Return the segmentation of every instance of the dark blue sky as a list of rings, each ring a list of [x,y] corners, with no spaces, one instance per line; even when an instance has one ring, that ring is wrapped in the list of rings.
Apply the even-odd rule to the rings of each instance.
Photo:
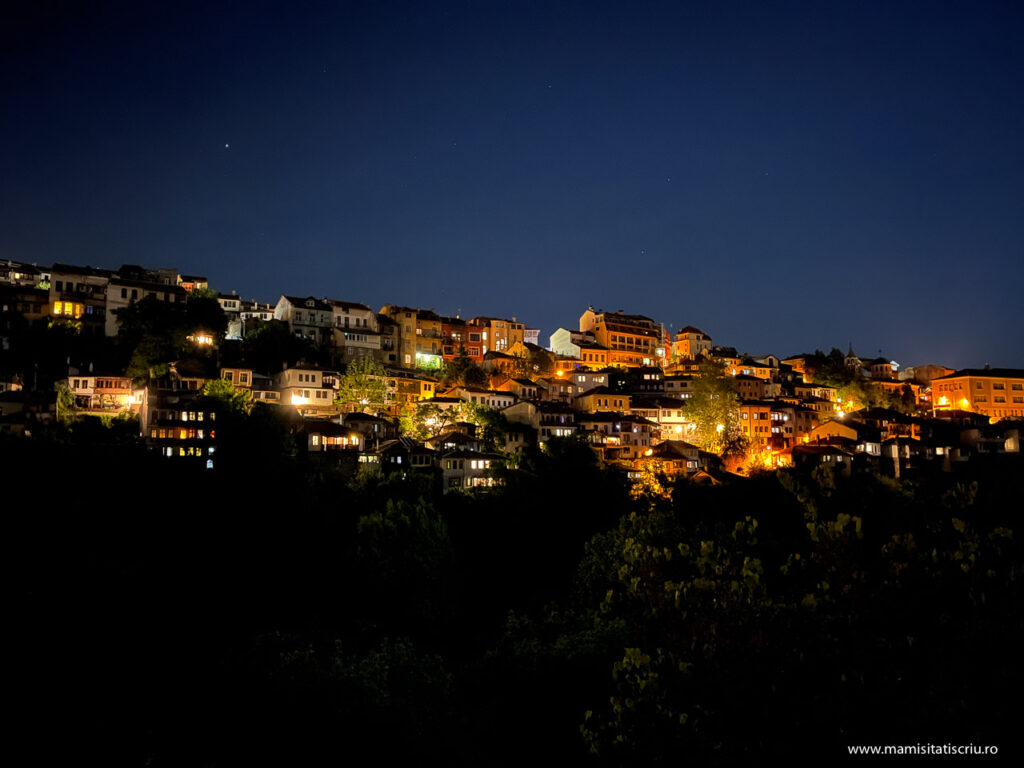
[[[861,356],[882,351],[905,364],[1024,366],[1024,151],[1024,12],[1020,3],[709,3],[484,2],[460,3],[64,3],[33,0],[0,8],[0,258],[113,267],[129,262],[207,274],[215,288],[273,301],[282,293],[427,306],[443,313],[513,315],[548,334],[560,325],[574,327],[587,305],[647,314],[668,326],[698,325],[720,342],[754,353],[786,354],[852,343]]]

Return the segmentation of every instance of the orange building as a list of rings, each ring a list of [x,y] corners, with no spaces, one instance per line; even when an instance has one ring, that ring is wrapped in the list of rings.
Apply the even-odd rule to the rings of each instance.
[[[600,386],[589,390],[584,394],[575,398],[573,407],[578,411],[595,412],[612,412],[629,413],[631,405],[631,395],[611,391],[608,387]]]
[[[692,326],[687,326],[677,332],[672,344],[672,354],[675,359],[695,359],[702,356],[710,351],[712,343],[711,336]]]
[[[580,331],[592,333],[597,344],[607,349],[607,360],[609,365],[621,367],[647,366],[662,365],[664,361],[664,347],[661,342],[663,335],[661,326],[650,318],[640,315],[630,315],[619,312],[606,312],[589,307],[580,317]]]
[[[442,317],[442,356],[446,363],[459,357],[464,352],[468,358],[478,365],[482,363],[485,350],[483,344],[483,339],[486,334],[481,328],[457,317]]]
[[[524,343],[525,325],[517,321],[514,316],[511,320],[481,316],[474,318],[468,322],[480,330],[482,337],[482,354],[492,351],[508,353],[515,343]]]
[[[932,380],[932,406],[935,411],[950,410],[972,411],[989,417],[992,422],[1005,418],[1019,418],[1024,416],[1024,369],[985,368],[981,369],[964,369],[950,375]]]
[[[758,401],[742,401],[739,407],[741,431],[744,437],[748,438],[752,444],[758,444],[763,445],[768,443],[772,437],[771,424],[771,414],[773,403]]]

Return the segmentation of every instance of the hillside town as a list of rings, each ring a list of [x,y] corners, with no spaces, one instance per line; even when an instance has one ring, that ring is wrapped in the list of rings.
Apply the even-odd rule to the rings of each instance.
[[[589,306],[546,335],[518,317],[451,317],[420,307],[385,304],[378,311],[351,298],[280,295],[274,303],[213,291],[205,277],[127,264],[112,270],[58,263],[48,267],[3,260],[0,270],[0,432],[28,438],[49,422],[73,419],[136,419],[147,448],[169,460],[216,466],[218,405],[228,395],[247,410],[269,407],[287,424],[297,458],[353,469],[367,464],[391,472],[437,471],[446,490],[481,488],[500,482],[499,467],[515,467],[517,454],[555,438],[574,437],[590,443],[602,464],[637,477],[649,471],[715,484],[760,470],[826,464],[845,474],[871,470],[898,477],[933,471],[944,472],[996,455],[1019,453],[1024,407],[1024,368],[953,369],[937,363],[903,368],[896,360],[834,350],[778,355],[761,350],[742,351],[695,324],[667,333],[665,322],[639,313],[643,307],[612,311]]]

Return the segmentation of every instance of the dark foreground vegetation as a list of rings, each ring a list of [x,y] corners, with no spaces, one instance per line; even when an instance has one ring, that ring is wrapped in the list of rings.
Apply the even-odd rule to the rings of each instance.
[[[131,437],[110,427],[1,442],[13,618],[8,624],[17,712],[10,726],[40,764],[54,764],[57,749],[75,754],[75,764],[160,766],[309,765],[744,765],[842,762],[849,744],[997,744],[1007,760],[1017,753],[1022,669],[1021,517],[1024,486],[1019,459],[903,484],[874,476],[768,475],[715,487],[646,479],[637,489],[596,466],[585,444],[553,441],[550,452],[528,456],[501,488],[482,496],[441,495],[430,475],[404,479],[315,468],[254,443],[239,446],[213,471],[185,468],[147,454]]]

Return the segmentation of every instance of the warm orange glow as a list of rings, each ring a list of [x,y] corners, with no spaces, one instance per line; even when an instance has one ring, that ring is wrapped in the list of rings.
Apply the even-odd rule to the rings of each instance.
[[[76,319],[80,318],[84,312],[84,305],[77,303],[66,301],[54,301],[53,314],[57,316],[72,316]]]

